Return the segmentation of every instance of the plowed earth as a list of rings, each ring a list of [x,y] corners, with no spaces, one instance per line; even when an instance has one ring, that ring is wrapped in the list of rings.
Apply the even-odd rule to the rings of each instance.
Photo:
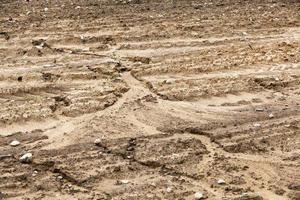
[[[2,0],[0,6],[0,199],[194,199],[195,192],[200,192],[208,199],[256,200],[265,199],[271,200],[300,199],[300,122],[300,2],[296,0],[227,0],[177,1],[176,5],[166,1],[125,1],[89,0],[72,1],[68,0],[48,1]],[[28,152],[33,153],[33,161],[27,164],[21,163],[18,158]],[[16,139],[22,143],[16,147],[9,146],[10,142]],[[93,143],[98,137],[102,140],[98,146]],[[218,183],[222,178],[223,184]]]

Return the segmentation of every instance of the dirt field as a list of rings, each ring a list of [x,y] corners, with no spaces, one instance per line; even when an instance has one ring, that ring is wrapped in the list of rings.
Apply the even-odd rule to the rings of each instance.
[[[0,199],[57,199],[61,200],[78,199],[118,199],[135,200],[153,199],[272,200],[300,200],[300,0],[178,0],[175,5],[171,1],[153,0],[55,0],[49,1],[1,0],[0,9]],[[18,159],[26,153],[33,153],[32,162],[23,163]],[[9,144],[14,140],[21,142],[16,147]]]

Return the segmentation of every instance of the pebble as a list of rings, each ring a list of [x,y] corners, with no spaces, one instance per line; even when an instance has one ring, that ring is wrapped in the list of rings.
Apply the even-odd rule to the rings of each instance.
[[[34,170],[32,175],[33,177],[37,176],[38,172],[39,171]]]
[[[128,184],[129,182],[129,180],[120,180],[120,183],[123,184]]]
[[[147,194],[147,196],[146,194],[147,198],[154,199],[154,195],[152,194]]]
[[[42,66],[46,68],[52,67],[55,67],[57,65],[53,64],[46,64]]]
[[[47,12],[49,10],[46,6],[46,8],[44,8],[44,11]]]
[[[228,200],[242,200],[240,199],[247,200],[251,200],[249,199],[254,200],[263,200],[263,198],[261,196],[254,194],[243,193],[243,194],[230,198],[227,198],[225,197],[221,199]]]
[[[196,192],[194,196],[196,200],[203,199],[204,197],[203,193],[199,192]]]
[[[95,138],[94,144],[97,146],[101,145],[101,140],[102,139],[98,138],[96,140]]]
[[[167,84],[172,84],[172,80],[168,80],[170,79],[164,81],[166,85]]]
[[[11,144],[9,145],[14,147],[20,145],[20,142],[16,140],[14,140],[10,143]]]
[[[261,124],[260,123],[256,123],[255,122],[254,127],[261,127]]]
[[[32,157],[33,155],[31,153],[28,153],[24,154],[22,157],[21,155],[20,162],[23,163],[29,163],[32,161]]]
[[[274,118],[274,116],[271,112],[271,114],[269,114],[269,118]]]
[[[172,190],[172,188],[170,187],[169,188],[168,186],[167,191],[169,194]]]
[[[225,184],[226,183],[225,180],[221,179],[220,179],[216,182],[219,184]]]
[[[256,108],[255,111],[258,112],[263,112],[265,110],[262,108]]]
[[[156,184],[153,182],[149,184],[152,185],[150,186],[156,187]]]
[[[300,183],[291,183],[288,185],[288,189],[293,190],[300,190]]]

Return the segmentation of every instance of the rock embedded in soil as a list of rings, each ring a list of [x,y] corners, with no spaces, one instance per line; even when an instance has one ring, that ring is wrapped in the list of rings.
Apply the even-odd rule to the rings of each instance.
[[[121,180],[120,182],[123,184],[128,184],[129,182],[129,180]]]
[[[199,192],[196,192],[194,196],[196,200],[203,199],[204,199],[204,197],[203,193]]]
[[[125,185],[129,184],[129,180],[117,180],[116,185]]]
[[[254,126],[255,127],[259,128],[260,126],[261,128],[261,124],[259,123],[255,123]]]
[[[221,199],[223,200],[262,200],[264,199],[260,196],[255,194],[251,194],[245,193],[244,194],[237,196],[231,197],[227,197]]]
[[[292,183],[288,185],[288,189],[293,190],[299,190],[300,192],[300,183]]]
[[[172,192],[172,188],[170,187],[168,187],[167,190],[168,193]]]
[[[10,146],[15,147],[21,144],[20,143],[18,140],[13,140],[10,144]]]
[[[262,108],[256,108],[255,111],[258,112],[263,112],[265,110]]]
[[[33,157],[32,153],[27,153],[22,156],[21,157],[20,159],[19,159],[21,163],[31,163],[32,161],[32,157]]]
[[[216,182],[221,185],[226,183],[225,180],[221,179],[220,179]]]
[[[33,177],[37,176],[38,172],[39,171],[34,170],[36,171],[33,171],[32,175]]]
[[[100,146],[101,144],[101,140],[102,139],[99,138],[95,139],[94,143],[96,146]]]
[[[166,84],[172,84],[172,80],[168,79],[163,82]]]

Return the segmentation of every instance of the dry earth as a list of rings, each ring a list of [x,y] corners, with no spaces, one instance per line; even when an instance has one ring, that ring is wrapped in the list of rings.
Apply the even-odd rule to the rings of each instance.
[[[198,1],[178,0],[176,6],[166,1],[55,0],[49,1],[1,0],[0,11],[0,199],[195,199],[195,192],[201,192],[206,199],[255,200],[266,199],[271,200],[300,199],[300,100],[300,0],[204,0]],[[32,162],[24,164],[18,160],[23,154],[29,152],[33,154]],[[8,144],[15,139],[22,143],[14,148]],[[93,144],[96,138],[102,139],[100,145]],[[225,180],[223,184],[217,183],[220,179]]]

